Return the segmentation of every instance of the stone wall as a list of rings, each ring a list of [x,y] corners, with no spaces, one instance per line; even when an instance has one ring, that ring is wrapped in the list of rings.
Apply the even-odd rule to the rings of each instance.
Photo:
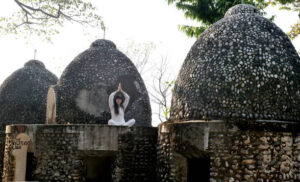
[[[15,133],[11,133],[13,134],[8,134],[6,135],[5,148],[3,162],[3,166],[4,166],[2,171],[3,171],[2,177],[2,181],[13,181],[14,179],[14,175],[15,167],[14,163],[15,163],[14,157],[11,153],[13,145],[12,137],[13,138],[17,137]]]
[[[117,167],[115,179],[122,179],[122,182],[156,182],[156,162],[157,154],[156,156],[157,136],[157,128],[135,128],[131,131],[123,134],[119,136],[119,151],[117,157]]]
[[[5,144],[5,137],[6,139],[5,134],[5,132],[0,130],[0,174],[2,177],[3,171],[3,160],[4,156]],[[0,181],[2,181],[1,179],[0,177]]]
[[[210,122],[186,122],[181,124],[177,123],[173,124],[165,123],[159,126],[158,146],[158,173],[159,181],[178,181],[182,182],[187,181],[188,175],[188,161],[195,159],[201,159],[206,158],[210,161],[206,167],[199,164],[198,168],[209,168],[209,180],[213,182],[216,181],[300,181],[300,134],[299,126],[297,124],[284,122],[254,122],[241,125],[233,122],[212,121]],[[199,173],[204,172],[199,169]]]
[[[37,131],[36,136],[36,151],[35,155],[37,159],[37,168],[34,172],[34,179],[40,181],[59,181],[63,182],[71,181],[78,182],[83,181],[83,173],[82,169],[83,169],[82,161],[77,149],[79,133],[75,132],[66,132],[66,127],[56,127],[55,129],[49,130],[46,126]]]
[[[158,145],[157,150],[157,173],[158,181],[162,182],[175,181],[174,178],[174,172],[171,171],[172,167],[174,170],[174,163],[172,163],[173,161],[171,160],[173,153],[170,151],[173,150],[170,145],[170,133],[164,132],[161,131],[163,127],[162,128],[163,125],[162,124],[159,128],[158,141],[157,140]]]
[[[132,181],[134,178],[137,181],[155,181],[156,151],[157,128],[147,127],[134,127],[130,128],[126,127],[102,125],[11,125],[7,131],[3,181],[14,181],[15,177],[16,165],[15,155],[12,154],[16,148],[17,143],[15,139],[20,133],[24,133],[29,136],[31,140],[28,148],[27,155],[32,152],[35,156],[27,162],[31,168],[27,170],[30,174],[25,178],[40,181],[86,181],[87,169],[93,159],[100,159],[102,163],[106,156],[111,159],[112,172],[111,175],[113,181]]]

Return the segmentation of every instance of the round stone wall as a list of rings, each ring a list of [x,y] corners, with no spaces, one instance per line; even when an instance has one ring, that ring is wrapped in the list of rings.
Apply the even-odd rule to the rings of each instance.
[[[299,57],[291,42],[284,32],[273,23],[267,19],[261,16],[259,10],[250,5],[238,5],[229,9],[224,18],[214,24],[205,31],[198,39],[192,47],[183,64],[175,84],[174,92],[172,100],[171,113],[171,120],[214,119],[222,119],[231,118],[281,120],[300,121],[300,64]]]

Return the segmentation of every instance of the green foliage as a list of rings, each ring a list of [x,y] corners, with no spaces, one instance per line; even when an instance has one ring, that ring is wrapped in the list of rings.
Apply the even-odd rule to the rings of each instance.
[[[292,39],[294,39],[299,36],[300,32],[300,21],[297,22],[297,23],[292,26],[290,31],[288,32],[288,36]]]
[[[173,93],[174,88],[175,80],[171,80],[173,81],[165,81],[165,93],[169,92],[167,91],[172,91]],[[170,107],[166,104],[162,106],[165,108],[162,108],[164,115],[164,119],[167,121],[169,119],[170,111]],[[167,96],[166,94],[165,98]]]
[[[101,17],[95,13],[96,9],[91,2],[80,0],[14,0],[19,9],[11,15],[4,17],[0,17],[0,34],[21,34],[28,35],[35,34],[44,37],[49,40],[52,35],[59,33],[57,25],[62,26],[66,21],[75,22],[87,26],[98,27],[103,30],[105,27]]]
[[[169,118],[170,111],[170,107],[165,107],[164,112],[164,117],[166,118],[163,118],[167,121]]]
[[[184,25],[179,25],[179,29],[184,32],[185,32],[188,37],[194,37],[198,38],[201,34],[207,28],[212,24],[224,17],[224,16],[228,9],[235,5],[243,3],[245,4],[249,4],[253,5],[262,10],[271,5],[282,5],[285,9],[292,8],[296,8],[300,0],[167,0],[169,4],[175,4],[178,9],[183,11],[186,18],[189,19],[194,20],[201,23],[201,26],[199,27]],[[274,16],[269,19],[273,20]]]
[[[175,83],[175,80],[171,80],[173,81],[165,81],[165,83],[169,89],[170,88],[173,87]]]
[[[300,0],[280,0],[280,3],[283,4],[280,8],[281,10],[285,10],[299,12],[300,10]],[[293,25],[292,24],[291,30],[287,33],[290,38],[293,39],[297,38],[299,36],[300,32],[300,22],[298,19],[298,22]]]
[[[207,25],[198,27],[185,25],[179,25],[178,27],[180,28],[178,29],[184,32],[185,32],[188,37],[199,37],[201,33],[203,33],[208,27]]]

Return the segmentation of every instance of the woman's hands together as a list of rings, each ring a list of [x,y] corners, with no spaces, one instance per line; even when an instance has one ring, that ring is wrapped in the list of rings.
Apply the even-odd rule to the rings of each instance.
[[[118,86],[118,91],[122,91],[122,87],[120,82]]]

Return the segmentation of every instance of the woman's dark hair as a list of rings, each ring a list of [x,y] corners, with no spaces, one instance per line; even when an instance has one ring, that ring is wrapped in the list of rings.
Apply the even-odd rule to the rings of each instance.
[[[114,97],[113,100],[114,111],[117,116],[119,113],[119,108],[117,103],[116,102],[117,99],[121,99],[122,101],[120,105],[124,110],[123,102],[124,103],[125,98],[123,94],[124,93],[118,92],[117,92]]]

